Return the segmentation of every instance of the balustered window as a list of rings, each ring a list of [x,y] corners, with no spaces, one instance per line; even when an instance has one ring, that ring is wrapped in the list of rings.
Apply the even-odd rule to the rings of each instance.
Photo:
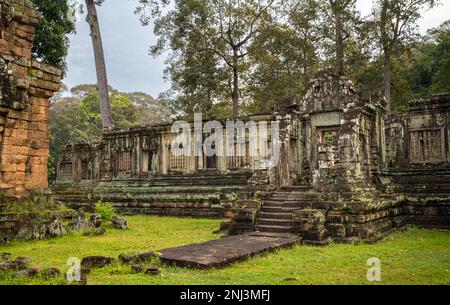
[[[292,138],[290,139],[289,156],[289,165],[290,171],[294,171],[297,169],[298,157],[298,153],[297,140],[296,138]]]
[[[172,150],[169,145],[169,170],[172,171],[185,171],[187,167],[187,157],[183,155],[178,155],[172,152]],[[181,149],[183,148],[181,147],[180,147]]]
[[[410,131],[410,161],[413,163],[436,163],[444,161],[443,159],[442,144],[442,137],[441,130],[423,130],[419,131]]]
[[[250,147],[249,142],[244,143],[246,144],[242,144],[234,143],[234,146],[233,155],[228,157],[228,168],[233,169],[237,169],[246,167],[250,165]]]
[[[131,152],[120,152],[118,156],[118,163],[117,170],[119,174],[122,174],[127,173],[131,171]]]
[[[81,161],[81,170],[80,177],[82,180],[86,180],[90,179],[89,174],[89,166],[88,161]]]
[[[73,176],[73,171],[72,162],[63,162],[65,163],[61,163],[59,169],[59,179],[62,180],[72,180]]]

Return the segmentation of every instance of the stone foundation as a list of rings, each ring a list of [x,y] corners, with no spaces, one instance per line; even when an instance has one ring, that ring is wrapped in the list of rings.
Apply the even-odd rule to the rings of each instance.
[[[207,218],[222,218],[224,211],[220,203],[228,201],[231,194],[236,193],[243,197],[255,191],[246,186],[249,178],[248,172],[223,175],[211,172],[197,175],[178,175],[154,177],[145,179],[116,180],[109,182],[86,181],[76,184],[69,182],[56,184],[52,189],[54,200],[62,202],[72,209],[82,208],[87,211],[92,210],[96,203],[100,201],[109,203],[114,206],[117,212],[124,215],[152,215]]]
[[[0,243],[6,243],[15,240],[23,241],[43,239],[62,236],[67,234],[67,231],[61,219],[61,215],[47,216],[43,216],[39,214],[33,214],[28,213],[24,214],[0,214]]]
[[[334,208],[325,213],[326,221],[325,225],[327,236],[332,238],[335,242],[348,242],[361,241],[371,243],[378,241],[387,235],[394,229],[410,225],[426,228],[434,228],[450,230],[450,200],[443,201],[438,203],[431,202],[427,203],[416,202],[409,199],[405,199],[400,202],[394,203],[388,202],[377,208],[373,208],[369,205],[351,209],[338,209]]]
[[[65,235],[68,231],[65,222],[74,215],[74,211],[67,209],[63,206],[52,203],[47,201],[45,196],[41,196],[36,194],[35,198],[26,202],[11,203],[5,204],[0,204],[0,244],[10,242],[14,240],[25,241],[30,240],[43,239]]]
[[[277,205],[269,205],[271,210],[263,206],[262,210],[255,208],[231,208],[225,212],[225,221],[221,227],[227,230],[229,235],[235,235],[255,231],[269,231],[273,233],[289,233],[298,235],[305,244],[320,245],[327,245],[331,240],[338,243],[349,243],[360,242],[373,243],[378,241],[386,236],[396,229],[411,225],[426,228],[450,230],[450,197],[424,199],[401,197],[394,199],[379,199],[378,203],[370,202],[357,202],[345,201],[341,202],[317,201],[311,199],[306,202],[302,203],[300,199],[296,200],[292,199],[297,196],[284,200],[284,204],[280,204],[278,210],[283,209],[283,213],[290,213],[290,217],[283,217],[275,211]],[[271,223],[267,218],[266,213],[273,213]]]
[[[255,223],[257,214],[260,208],[260,203],[253,201],[238,201],[240,202],[230,203],[231,206],[224,209],[224,221],[221,226],[221,230],[227,231],[229,235],[238,235],[247,233],[254,232],[255,228]]]

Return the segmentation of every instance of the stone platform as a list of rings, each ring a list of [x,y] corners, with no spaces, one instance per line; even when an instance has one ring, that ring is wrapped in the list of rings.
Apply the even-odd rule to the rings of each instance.
[[[281,248],[287,248],[293,246],[300,241],[298,237],[290,234],[270,234],[254,233],[245,235],[233,236],[202,243],[160,250],[162,262],[182,267],[186,267],[206,269],[211,268],[220,268],[225,267],[233,263],[245,260],[253,256],[275,250]]]

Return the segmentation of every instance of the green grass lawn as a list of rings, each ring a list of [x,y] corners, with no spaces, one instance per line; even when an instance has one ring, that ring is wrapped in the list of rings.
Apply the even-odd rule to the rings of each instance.
[[[301,246],[257,257],[221,270],[193,270],[161,265],[162,274],[158,276],[131,273],[130,267],[117,263],[102,269],[95,269],[88,277],[88,284],[286,284],[367,284],[366,275],[368,267],[366,263],[369,258],[376,257],[381,259],[382,284],[450,284],[450,232],[412,228],[404,231],[397,231],[380,243],[373,245],[333,245],[321,248],[317,247]],[[130,252],[156,251],[164,248],[205,241],[221,237],[211,233],[219,227],[220,220],[206,220],[157,217],[136,216],[128,217],[130,229],[128,231],[108,230],[104,236],[96,237],[85,237],[78,233],[56,239],[28,242],[17,242],[0,246],[0,252],[9,252],[16,256],[25,256],[32,259],[32,264],[41,268],[54,267],[67,270],[66,262],[71,257],[81,257],[96,255],[116,257],[121,253]],[[3,274],[0,278],[0,284],[53,284],[64,283],[64,279],[48,280],[39,277],[32,280],[19,279]]]

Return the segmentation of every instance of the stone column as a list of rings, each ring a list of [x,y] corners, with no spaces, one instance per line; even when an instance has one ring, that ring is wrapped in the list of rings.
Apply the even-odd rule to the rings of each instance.
[[[40,17],[29,0],[3,0],[0,5],[0,114],[3,128],[2,141],[0,141],[0,194],[6,197],[23,198],[29,197],[34,190],[47,189],[48,185],[47,163],[49,154],[48,115],[50,104],[49,99],[60,87],[61,72],[54,68],[34,61],[31,56],[31,51],[35,36],[35,29]]]

